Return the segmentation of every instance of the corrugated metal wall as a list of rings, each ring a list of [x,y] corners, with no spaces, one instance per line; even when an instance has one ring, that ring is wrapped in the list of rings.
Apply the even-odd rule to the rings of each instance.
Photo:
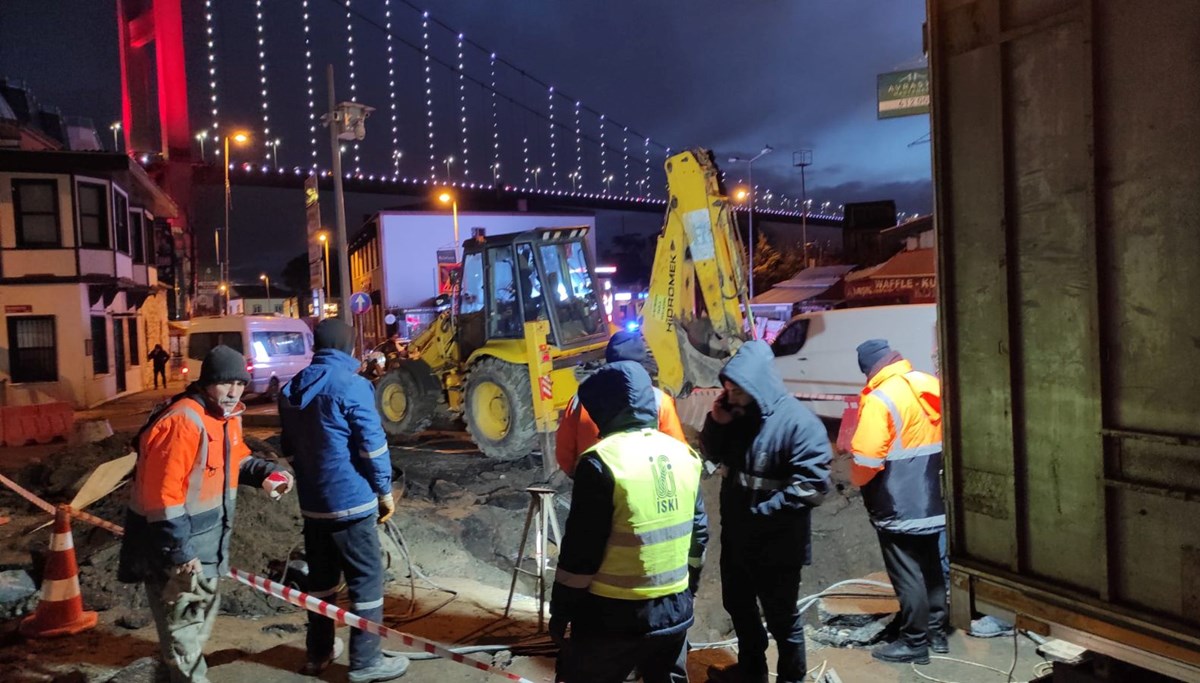
[[[1193,0],[929,0],[935,109],[934,146],[946,392],[949,402],[947,446],[955,560],[1045,587],[1060,587],[1076,598],[1195,633],[1200,615],[1200,4]]]

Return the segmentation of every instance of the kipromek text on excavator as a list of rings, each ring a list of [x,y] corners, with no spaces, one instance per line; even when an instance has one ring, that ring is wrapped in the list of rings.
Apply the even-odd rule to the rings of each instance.
[[[539,437],[553,434],[559,414],[588,373],[603,362],[605,348],[612,331],[595,288],[594,264],[585,242],[587,227],[545,229],[465,241],[461,272],[450,306],[407,346],[407,357],[391,356],[376,382],[376,400],[386,431],[393,436],[414,435],[426,429],[439,410],[462,416],[473,440],[485,455],[505,460],[526,456],[536,448]],[[747,337],[748,294],[744,249],[711,152],[697,149],[673,155],[665,163],[669,200],[663,227],[659,235],[641,328],[659,367],[658,381],[664,390],[681,397],[695,388],[717,386],[719,369]]]

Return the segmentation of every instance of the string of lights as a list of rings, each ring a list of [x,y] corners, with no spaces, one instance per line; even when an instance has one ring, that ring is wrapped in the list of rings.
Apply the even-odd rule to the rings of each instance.
[[[353,23],[354,14],[351,10],[351,0],[344,0],[346,11],[347,53],[349,76],[350,102],[357,102],[357,93]],[[355,175],[362,173],[359,141],[355,140],[353,144]]]
[[[556,129],[554,117],[554,86],[548,86],[548,111],[549,133],[550,173],[550,184],[552,188],[557,188],[557,168],[556,145]]]
[[[264,147],[264,153],[268,159],[273,157],[265,151],[273,144],[271,137],[269,106],[269,102],[264,23],[263,0],[255,0],[255,21],[256,25],[258,64],[261,99],[261,113],[263,124],[263,133],[264,139],[267,143]]]
[[[315,103],[313,65],[312,56],[311,26],[309,7],[309,0],[302,0],[302,23],[304,39],[306,88],[310,137],[312,169],[316,170],[318,166],[317,120]]]
[[[630,169],[629,142],[629,127],[624,127],[623,147],[622,151],[624,158],[624,191],[625,196],[630,196]]]
[[[490,67],[490,100],[492,123],[493,155],[493,176],[495,184],[499,184],[500,161],[501,155],[499,129],[499,116],[497,94],[497,55],[493,51],[490,55],[489,63]]]
[[[389,0],[384,0],[386,44],[389,106],[392,138],[392,149],[393,173],[398,177],[401,172],[401,162],[402,154],[399,143],[398,108],[394,61],[392,28],[392,14]]]
[[[212,0],[205,0],[205,12],[208,77],[210,100],[211,125],[215,141],[220,139],[219,111],[217,91],[217,72],[215,46],[215,30]]]
[[[430,166],[429,170],[431,179],[436,177],[437,168],[433,111],[433,103],[431,69],[430,40],[429,25],[429,14],[426,10],[422,15],[422,31],[423,45],[422,50],[423,54],[426,94],[427,131]]]
[[[465,80],[464,45],[464,34],[459,33],[457,38],[458,74],[458,85],[462,136],[463,174],[463,179],[469,179],[469,145],[466,98]]]
[[[601,115],[599,119],[600,163],[601,175],[601,179],[605,184],[605,193],[607,194],[609,191],[608,185],[611,180],[608,176],[607,172],[605,138],[605,116]]]

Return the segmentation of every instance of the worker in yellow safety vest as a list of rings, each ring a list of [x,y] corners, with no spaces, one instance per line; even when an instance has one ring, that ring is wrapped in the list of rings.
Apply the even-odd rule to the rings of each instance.
[[[936,377],[917,371],[883,339],[866,340],[857,349],[859,366],[868,379],[860,399],[859,422],[852,439],[852,483],[862,489],[864,502],[878,535],[884,562],[901,607],[896,640],[876,646],[872,656],[885,662],[928,664],[930,651],[943,654],[949,651],[945,628],[947,612],[945,578],[941,564],[939,537],[945,527],[945,512],[941,489],[942,447],[942,421],[940,383]]]
[[[693,595],[697,587],[708,535],[707,520],[700,494],[701,460],[687,445],[659,431],[650,376],[641,365],[630,360],[607,364],[579,387],[579,399],[599,429],[601,440],[583,454],[576,471],[571,508],[566,526],[552,595],[550,633],[562,649],[556,679],[564,683],[621,682],[636,667],[646,683],[686,682],[687,630],[693,622]]]

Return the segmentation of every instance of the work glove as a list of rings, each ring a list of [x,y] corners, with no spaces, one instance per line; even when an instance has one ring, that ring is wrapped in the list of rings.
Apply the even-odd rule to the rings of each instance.
[[[689,567],[688,572],[689,574],[688,589],[692,596],[695,597],[698,591],[700,585],[701,569],[694,567]]]
[[[265,478],[263,482],[262,487],[268,494],[272,500],[279,500],[282,495],[292,490],[294,483],[294,476],[290,473],[284,470],[277,470]]]
[[[390,492],[378,497],[378,524],[382,525],[391,519],[395,512],[395,501],[393,496]]]

